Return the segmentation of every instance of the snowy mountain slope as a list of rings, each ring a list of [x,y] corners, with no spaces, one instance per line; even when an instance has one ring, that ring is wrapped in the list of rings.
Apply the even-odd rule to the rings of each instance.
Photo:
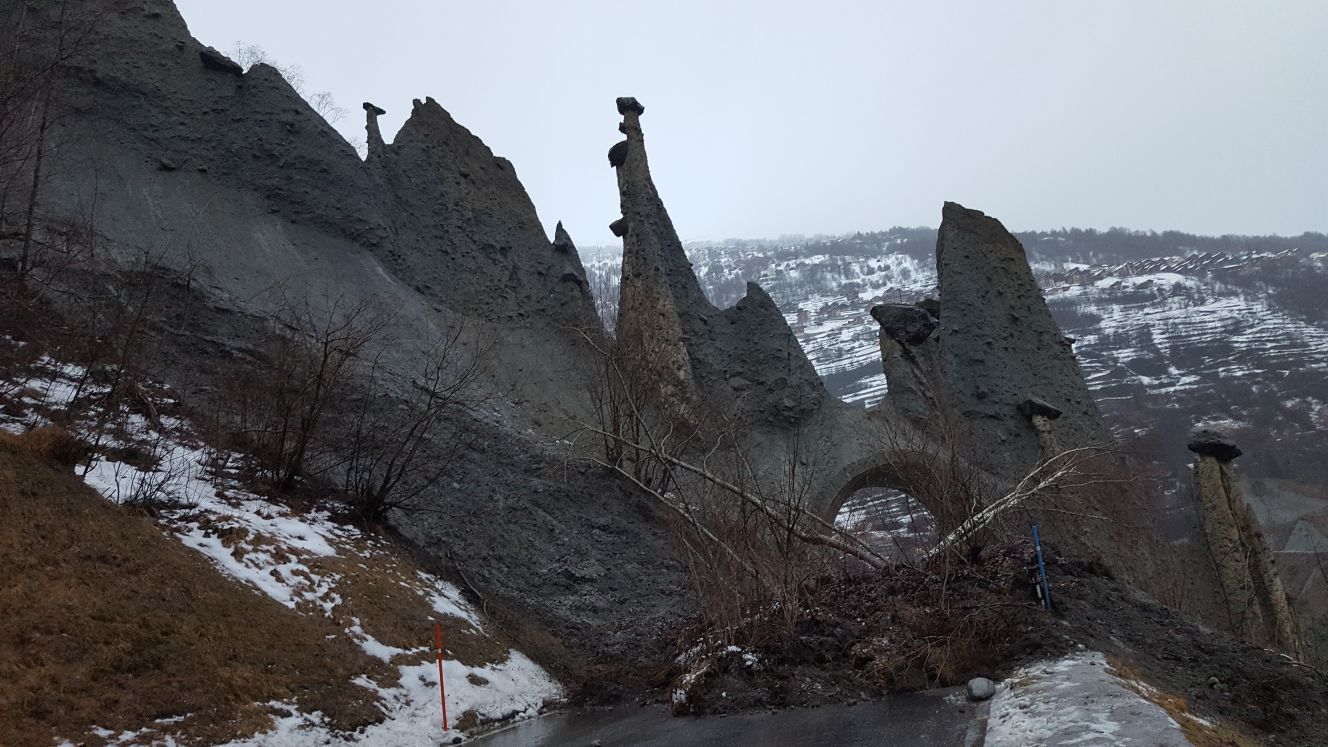
[[[1279,435],[1306,434],[1328,425],[1328,298],[1308,306],[1301,301],[1306,286],[1328,281],[1323,253],[1292,249],[1234,255],[1222,252],[1189,253],[1094,265],[1069,262],[1051,253],[1063,250],[1056,237],[1046,236],[1031,244],[1034,269],[1062,329],[1072,338],[1085,376],[1103,403],[1167,397],[1166,408],[1192,413],[1194,421],[1218,418],[1234,426],[1266,427]],[[915,301],[936,293],[935,272],[929,258],[917,257],[914,228],[899,234],[868,234],[827,253],[825,244],[689,248],[703,286],[718,305],[733,304],[745,279],[756,279],[774,297],[830,391],[848,401],[870,406],[884,397],[876,324],[867,312],[875,303]],[[588,270],[603,289],[613,289],[617,257],[604,253],[591,259]],[[1118,416],[1138,409],[1115,407]]]

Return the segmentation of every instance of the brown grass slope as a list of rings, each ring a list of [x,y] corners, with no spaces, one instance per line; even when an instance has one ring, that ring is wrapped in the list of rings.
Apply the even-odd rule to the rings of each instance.
[[[346,641],[326,620],[301,615],[223,576],[200,557],[166,537],[148,521],[108,503],[54,461],[44,460],[35,443],[6,435],[0,438],[0,745],[50,744],[58,737],[94,745],[102,742],[89,732],[94,725],[117,732],[152,727],[158,719],[186,718],[168,726],[157,725],[187,744],[215,742],[250,734],[269,725],[266,701],[296,702],[303,711],[322,711],[336,727],[350,730],[382,718],[369,691],[349,684],[357,674],[380,674],[383,666]]]

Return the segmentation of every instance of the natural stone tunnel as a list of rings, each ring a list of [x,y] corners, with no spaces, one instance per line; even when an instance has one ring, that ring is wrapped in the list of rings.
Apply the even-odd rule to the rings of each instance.
[[[919,502],[906,492],[890,488],[869,486],[857,489],[846,498],[836,518],[836,525],[860,538],[879,554],[894,561],[912,564],[918,563],[936,543],[939,536],[934,516]]]

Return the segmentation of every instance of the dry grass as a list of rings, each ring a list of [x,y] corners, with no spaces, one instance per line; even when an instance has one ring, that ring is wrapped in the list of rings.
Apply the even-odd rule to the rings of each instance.
[[[57,426],[43,426],[19,435],[13,435],[0,430],[0,448],[6,448],[32,457],[58,467],[65,471],[70,471],[89,454],[89,446],[84,441]]]
[[[1147,684],[1145,678],[1136,670],[1130,667],[1114,656],[1107,656],[1109,672],[1122,680],[1127,687],[1165,710],[1179,726],[1186,739],[1196,747],[1259,747],[1259,742],[1229,726],[1196,717],[1191,711],[1187,700],[1182,696],[1160,690]]]
[[[353,729],[381,718],[371,693],[349,683],[359,673],[385,679],[395,673],[354,646],[326,619],[298,614],[217,573],[204,559],[167,538],[145,519],[122,511],[33,454],[60,457],[46,450],[61,439],[53,435],[0,440],[0,575],[7,585],[0,599],[0,744],[50,744],[56,736],[95,745],[103,742],[88,732],[94,725],[115,731],[140,729],[162,719],[187,717],[168,728],[184,743],[212,743],[250,734],[270,724],[264,701],[294,702],[305,712],[322,711],[338,729]]]
[[[430,649],[428,654],[392,663],[397,664],[416,663],[433,657],[434,623],[441,623],[447,657],[468,666],[477,667],[506,661],[511,646],[496,636],[486,635],[461,618],[439,614],[428,601],[434,592],[416,575],[417,566],[399,548],[379,545],[372,554],[350,554],[306,559],[306,563],[318,576],[338,578],[335,590],[342,601],[333,611],[334,618],[344,627],[349,627],[356,618],[366,633],[385,645],[405,649]]]
[[[379,686],[389,687],[399,684],[395,667],[434,659],[435,624],[441,624],[446,658],[474,667],[505,662],[513,643],[507,637],[482,631],[460,616],[439,613],[431,604],[437,590],[419,576],[419,566],[409,554],[390,541],[367,535],[351,539],[343,537],[328,540],[336,547],[336,555],[326,556],[302,553],[292,556],[291,550],[266,536],[253,534],[248,529],[204,517],[197,520],[199,526],[215,533],[236,559],[242,559],[247,553],[259,550],[283,563],[297,557],[310,576],[333,581],[331,595],[338,600],[329,612],[313,602],[302,603],[296,609],[313,616],[327,616],[338,630],[361,629],[380,644],[410,652],[393,656],[391,670],[383,676],[372,676]]]

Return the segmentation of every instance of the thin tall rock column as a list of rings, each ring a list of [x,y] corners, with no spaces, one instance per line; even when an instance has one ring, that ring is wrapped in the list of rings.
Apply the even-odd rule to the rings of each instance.
[[[1299,653],[1300,645],[1287,596],[1272,556],[1255,517],[1241,494],[1232,463],[1242,452],[1229,437],[1209,429],[1200,429],[1191,434],[1187,448],[1195,453],[1194,488],[1200,511],[1202,528],[1219,580],[1233,633],[1248,641],[1270,645],[1291,653]]]
[[[616,330],[619,353],[633,374],[649,382],[659,402],[669,413],[691,419],[698,399],[694,370],[686,339],[698,336],[698,317],[713,309],[700,287],[650,175],[640,120],[645,108],[633,98],[623,97],[615,102],[623,119],[619,128],[627,137],[609,151],[609,163],[617,172],[622,216],[610,227],[624,242],[620,297]]]

